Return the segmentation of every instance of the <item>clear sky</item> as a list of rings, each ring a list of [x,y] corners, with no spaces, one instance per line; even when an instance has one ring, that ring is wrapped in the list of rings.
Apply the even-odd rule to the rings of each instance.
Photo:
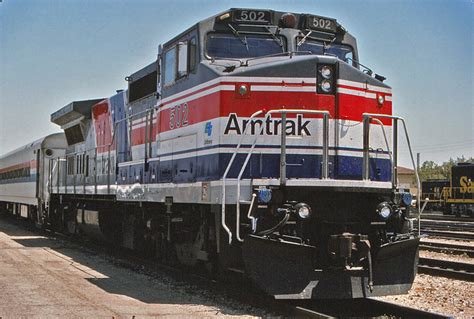
[[[117,89],[126,88],[125,76],[155,60],[159,45],[198,21],[232,7],[267,8],[275,10],[316,14],[335,18],[358,39],[360,61],[388,79],[386,83],[393,87],[394,112],[406,118],[415,152],[421,152],[421,161],[430,160],[440,162],[463,155],[474,156],[473,45],[473,2],[469,0],[400,0],[384,1],[374,0],[352,1],[347,0],[309,1],[166,1],[144,0],[0,0],[0,154],[58,130],[57,126],[49,122],[50,114],[72,101],[93,98],[111,96]],[[401,152],[401,164],[407,166],[410,162],[407,152]]]

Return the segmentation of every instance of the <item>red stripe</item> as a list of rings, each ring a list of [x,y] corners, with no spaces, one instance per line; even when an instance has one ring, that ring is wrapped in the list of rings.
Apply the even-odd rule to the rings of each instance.
[[[332,119],[343,119],[357,121],[362,121],[362,113],[368,112],[368,113],[391,114],[392,110],[392,105],[391,101],[385,101],[382,107],[379,107],[377,100],[358,96],[338,93],[339,105],[341,105],[338,109],[334,106],[335,102],[334,96],[328,95],[319,95],[312,92],[268,92],[256,91],[250,92],[248,98],[243,98],[233,91],[219,91],[188,102],[188,125],[210,120],[219,117],[223,117],[227,116],[231,113],[236,113],[240,116],[244,117],[248,117],[255,112],[262,109],[296,108],[300,109],[319,110],[328,110]],[[171,130],[170,125],[170,118],[171,108],[166,108],[160,112],[159,126],[160,132],[165,132]],[[390,120],[386,120],[384,124],[390,125]],[[309,118],[318,116],[304,115]],[[176,119],[176,108],[174,110]]]
[[[17,164],[0,169],[0,173],[8,172],[13,171],[18,169],[27,168],[36,168],[36,161],[32,160],[27,162]],[[34,165],[34,167],[30,165],[33,163]]]
[[[393,93],[388,93],[376,91],[375,90],[367,89],[356,87],[345,85],[338,85],[338,88],[342,88],[359,91],[361,92],[365,92],[379,94],[386,96],[391,96],[392,94]]]
[[[99,153],[107,152],[109,149],[107,145],[110,145],[112,141],[112,130],[111,121],[110,106],[108,100],[108,98],[94,105],[92,111],[93,111],[94,125],[95,129],[96,145],[101,147],[96,148]],[[111,150],[115,150],[115,143],[113,143],[110,148]]]

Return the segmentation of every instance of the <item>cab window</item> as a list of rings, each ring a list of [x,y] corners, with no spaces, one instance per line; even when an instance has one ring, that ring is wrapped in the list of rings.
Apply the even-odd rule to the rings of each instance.
[[[332,44],[326,45],[321,41],[312,40],[308,39],[299,46],[297,46],[297,51],[304,51],[319,55],[330,55],[335,56],[341,60],[346,62],[352,65],[353,53],[352,49],[350,46],[338,44]],[[298,43],[299,41],[302,39],[298,39]]]
[[[260,35],[246,34],[239,37],[232,34],[209,34],[207,40],[207,55],[212,58],[250,58],[271,55],[281,53],[286,51],[286,46],[285,39],[281,36]]]
[[[174,82],[176,78],[177,69],[176,66],[176,47],[173,47],[165,53],[164,60],[164,85],[168,85]]]
[[[196,66],[197,54],[196,45],[196,41],[194,37],[189,40],[179,42],[174,46],[165,52],[163,60],[164,68],[164,75],[163,82],[164,86],[173,84],[176,80],[187,76],[190,72],[194,72]]]

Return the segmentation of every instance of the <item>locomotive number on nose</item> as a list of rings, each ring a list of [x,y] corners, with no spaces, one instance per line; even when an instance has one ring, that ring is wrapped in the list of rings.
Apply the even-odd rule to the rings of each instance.
[[[170,116],[169,125],[170,129],[178,128],[182,126],[186,126],[188,125],[189,109],[187,103],[183,103],[178,105],[171,108],[170,109]]]
[[[331,32],[336,33],[337,29],[337,25],[336,20],[319,16],[309,15],[307,18],[307,27],[314,30],[320,30],[326,32]]]
[[[331,27],[331,22],[332,21],[321,18],[314,17],[313,20],[313,26],[316,28],[329,29],[330,31]]]
[[[268,23],[270,20],[270,12],[268,11],[264,11],[244,10],[238,10],[234,12],[234,21],[241,22],[249,22]]]

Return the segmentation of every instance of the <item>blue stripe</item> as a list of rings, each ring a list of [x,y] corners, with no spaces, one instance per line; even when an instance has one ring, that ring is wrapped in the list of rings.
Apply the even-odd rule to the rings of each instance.
[[[191,154],[195,152],[200,151],[218,148],[236,148],[238,144],[218,144],[214,145],[211,145],[198,148],[174,152],[160,154],[159,157],[169,156],[174,155]],[[316,146],[294,145],[287,145],[286,148],[289,149],[315,150],[323,150],[322,146]],[[363,150],[362,148],[340,147],[329,147],[328,150],[347,151],[362,152]],[[281,149],[280,145],[255,144],[255,149]],[[369,152],[372,154],[389,154],[388,151],[380,151],[370,150]],[[242,144],[240,148],[249,148],[253,145],[249,144]]]
[[[31,175],[26,177],[16,178],[10,179],[0,180],[0,184],[12,184],[19,183],[32,182],[36,182],[36,178],[37,174],[31,174]]]
[[[119,168],[118,184],[171,182],[178,183],[217,180],[221,179],[232,155],[228,153],[217,153],[213,154],[168,161],[150,162],[148,171],[146,173],[144,164],[131,165]],[[322,155],[294,154],[287,154],[287,178],[321,178]],[[280,167],[280,154],[253,154],[244,173],[243,178],[278,178]],[[353,156],[329,156],[329,177],[335,179],[362,180],[362,158]],[[370,158],[370,179],[378,181],[391,181],[391,169],[390,160]],[[228,178],[237,178],[247,154],[238,154],[228,174]]]

